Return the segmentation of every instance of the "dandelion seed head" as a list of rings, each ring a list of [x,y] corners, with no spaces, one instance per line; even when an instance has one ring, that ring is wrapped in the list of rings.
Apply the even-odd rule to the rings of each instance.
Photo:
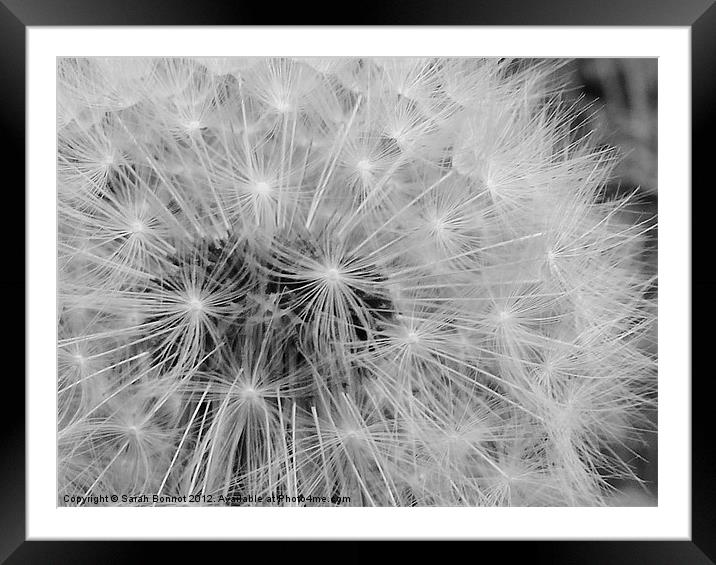
[[[432,234],[438,238],[445,235],[448,230],[447,223],[444,218],[436,215],[429,219],[429,229]]]
[[[200,120],[196,119],[192,119],[184,123],[184,128],[187,134],[191,136],[196,135],[204,128],[204,124]]]
[[[140,234],[144,232],[147,227],[141,220],[136,219],[130,223],[130,233],[135,234]]]
[[[363,175],[368,175],[374,169],[374,165],[369,159],[365,158],[358,161],[355,166],[358,171]]]
[[[289,101],[285,99],[281,98],[277,98],[274,102],[273,107],[280,113],[286,113],[290,111],[292,107]]]
[[[328,283],[334,285],[338,283],[342,280],[344,275],[340,267],[333,263],[329,263],[321,267],[320,277]]]
[[[514,319],[514,313],[510,309],[504,308],[498,308],[493,315],[494,319],[498,324],[502,325],[506,325],[511,323]]]
[[[420,341],[420,336],[416,331],[412,330],[406,330],[405,337],[405,342],[410,345],[414,345],[419,343]]]
[[[611,453],[638,436],[655,383],[654,323],[653,279],[640,257],[648,229],[622,217],[626,203],[603,197],[613,167],[605,151],[574,129],[575,117],[550,82],[554,62],[461,58],[300,59],[256,58],[64,59],[58,62],[58,444],[61,496],[129,492],[269,496],[278,492],[351,497],[353,505],[410,506],[602,504],[608,478],[628,477],[633,470]]]
[[[344,423],[336,429],[337,434],[340,440],[345,447],[354,449],[355,450],[359,449],[363,446],[364,438],[364,433],[356,424]]]
[[[256,388],[248,384],[240,388],[240,395],[242,399],[249,403],[257,403],[262,398]]]
[[[190,295],[187,299],[186,303],[187,309],[190,313],[196,314],[200,313],[204,310],[205,306],[204,302],[199,296],[195,295]]]
[[[250,185],[251,191],[259,196],[265,197],[270,195],[273,191],[272,186],[268,182],[264,181],[260,181]]]
[[[87,364],[87,358],[82,354],[78,352],[72,355],[73,360],[75,361],[78,366],[83,367]]]

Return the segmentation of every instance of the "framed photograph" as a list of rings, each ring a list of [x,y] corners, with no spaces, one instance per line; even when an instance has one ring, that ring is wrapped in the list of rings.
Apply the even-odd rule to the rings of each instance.
[[[710,563],[714,555],[711,421],[707,420],[708,379],[692,369],[691,264],[710,224],[692,219],[691,186],[705,173],[705,132],[711,127],[716,11],[708,1],[661,5],[565,3],[374,9],[361,25],[274,20],[261,9],[185,6],[169,12],[167,4],[6,2],[0,13],[7,83],[2,122],[13,139],[6,163],[20,163],[25,145],[25,231],[25,382],[9,377],[19,412],[8,417],[0,556],[9,563],[105,561],[110,554],[132,561],[147,550],[142,541],[350,541],[359,560],[363,541],[402,540],[494,541],[482,545],[502,557],[522,552],[541,563]],[[694,351],[707,350],[708,331],[693,329]],[[716,282],[705,273],[694,276],[695,289],[709,290]],[[24,285],[8,276],[11,297]]]

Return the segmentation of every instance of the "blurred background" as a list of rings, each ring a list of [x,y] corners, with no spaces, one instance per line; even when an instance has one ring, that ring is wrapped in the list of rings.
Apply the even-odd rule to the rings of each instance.
[[[620,148],[623,158],[617,170],[617,181],[627,192],[637,187],[647,195],[656,198],[657,190],[657,58],[643,59],[577,59],[565,68],[566,77],[574,88],[572,95],[585,106],[591,106],[596,112],[594,123],[601,134],[602,142]]]

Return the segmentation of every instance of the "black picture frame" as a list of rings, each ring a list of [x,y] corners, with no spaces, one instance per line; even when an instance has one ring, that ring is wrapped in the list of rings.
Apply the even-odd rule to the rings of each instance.
[[[691,28],[692,82],[692,186],[698,186],[699,206],[692,205],[692,305],[692,352],[696,354],[710,351],[711,327],[699,328],[698,321],[712,319],[716,306],[706,293],[716,291],[716,275],[710,274],[711,235],[713,188],[709,136],[716,132],[714,101],[716,73],[716,7],[713,0],[676,0],[649,2],[642,0],[533,0],[461,0],[448,3],[428,0],[405,2],[363,2],[351,11],[351,25],[467,25],[686,26]],[[276,5],[264,3],[160,0],[0,0],[0,73],[3,83],[0,93],[0,125],[7,141],[1,161],[6,164],[5,197],[18,199],[6,204],[5,236],[17,239],[24,233],[24,187],[25,109],[25,42],[27,26],[178,25],[346,24],[335,3],[320,10],[302,3]],[[698,372],[694,364],[692,372],[692,532],[691,541],[598,541],[480,542],[479,558],[497,557],[504,563],[520,556],[538,563],[634,563],[695,564],[716,562],[716,461],[711,433],[714,429],[710,367]],[[93,542],[25,541],[25,436],[24,383],[12,364],[5,366],[2,391],[5,427],[1,437],[0,478],[0,563],[78,563],[143,562],[158,542]],[[0,283],[10,309],[20,306],[19,296],[25,297],[24,247],[12,242],[3,248],[8,267]],[[365,562],[376,557],[380,550],[358,541],[346,546],[322,548],[319,553],[333,559]],[[160,544],[162,559],[168,561],[178,554],[185,559],[207,555],[207,543]],[[313,561],[318,554],[301,546],[277,550],[293,556],[307,555]],[[7,360],[19,357],[20,343],[5,342]],[[6,309],[6,320],[12,324],[25,316]],[[13,327],[8,333],[16,341],[24,340],[25,332]]]

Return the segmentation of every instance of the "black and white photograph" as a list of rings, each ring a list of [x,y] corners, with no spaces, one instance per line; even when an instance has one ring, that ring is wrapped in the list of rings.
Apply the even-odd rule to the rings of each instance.
[[[454,507],[657,506],[657,293],[657,58],[359,57],[62,57],[56,60],[57,302],[57,506]]]
[[[0,0],[0,67],[4,82],[0,119],[4,135],[6,335],[5,420],[0,459],[0,563],[111,563],[186,560],[258,550],[264,558],[374,560],[389,542],[471,542],[476,558],[539,564],[708,565],[716,560],[712,380],[697,361],[711,350],[713,295],[711,192],[716,8],[713,0],[522,2],[366,3],[349,19],[332,10],[316,19],[308,6],[154,0]],[[24,340],[24,380],[11,365],[21,348],[11,340]],[[438,543],[435,558],[447,558],[450,544]],[[404,561],[411,560],[410,543],[399,544]],[[416,553],[426,559],[430,544],[418,543]]]

